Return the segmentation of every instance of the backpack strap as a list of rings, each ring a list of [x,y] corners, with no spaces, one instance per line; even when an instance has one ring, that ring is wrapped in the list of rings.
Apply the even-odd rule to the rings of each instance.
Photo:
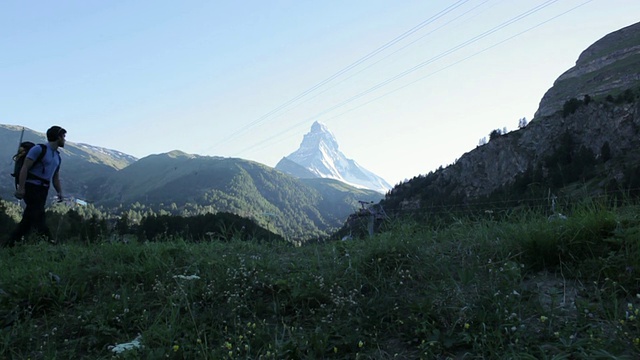
[[[35,164],[39,162],[43,159],[45,155],[47,150],[47,146],[44,144],[39,144],[37,145],[41,147],[41,152],[35,160],[33,164],[35,165]],[[44,173],[44,168],[43,171]]]
[[[41,161],[44,157],[46,153],[47,149],[47,145],[45,144],[38,144],[41,148],[42,149],[41,152],[37,158],[34,162],[34,164],[35,164]],[[59,150],[55,150],[55,154],[56,153],[58,157],[59,163],[56,169],[56,172],[59,171],[59,170],[61,163],[62,158],[61,157]],[[44,165],[43,167],[43,173],[44,171]]]

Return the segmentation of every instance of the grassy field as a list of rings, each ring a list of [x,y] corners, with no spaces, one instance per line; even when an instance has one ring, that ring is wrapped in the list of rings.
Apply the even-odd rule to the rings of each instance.
[[[432,359],[640,359],[640,207],[629,206],[614,209],[591,203],[567,211],[568,219],[550,221],[545,215],[529,212],[504,215],[501,220],[461,218],[445,226],[405,221],[392,223],[392,230],[369,239],[306,245],[301,247],[238,241],[194,244],[177,241],[94,245],[64,244],[55,246],[41,243],[0,250],[0,359]]]

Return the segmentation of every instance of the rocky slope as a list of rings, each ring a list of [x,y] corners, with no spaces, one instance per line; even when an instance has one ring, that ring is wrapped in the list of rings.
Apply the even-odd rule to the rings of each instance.
[[[562,109],[565,102],[573,97],[581,99],[585,95],[596,97],[620,92],[633,87],[640,83],[640,33],[640,22],[607,35],[593,44],[580,55],[575,66],[564,73],[555,81],[553,86],[543,97],[540,103],[539,108],[534,117],[537,118],[550,115]]]
[[[398,204],[407,209],[423,208],[434,198],[433,193],[447,194],[444,201],[465,203],[504,189],[535,169],[539,169],[539,175],[543,178],[554,172],[570,173],[572,164],[579,162],[581,153],[588,153],[598,167],[588,180],[593,180],[602,188],[614,180],[619,183],[640,164],[640,23],[622,29],[604,37],[582,53],[575,67],[560,76],[551,89],[545,95],[536,116],[525,128],[502,135],[460,157],[454,164],[436,172],[415,178],[394,188],[383,202]],[[564,156],[561,163],[566,169],[560,169],[557,160],[560,153]],[[566,150],[568,141],[571,148]]]

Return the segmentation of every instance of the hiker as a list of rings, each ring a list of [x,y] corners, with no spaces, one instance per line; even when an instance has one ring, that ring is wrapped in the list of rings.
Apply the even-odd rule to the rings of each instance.
[[[27,154],[18,176],[18,182],[15,194],[16,198],[23,199],[26,205],[21,221],[4,246],[13,246],[33,228],[49,241],[53,240],[49,229],[46,224],[45,217],[45,209],[50,183],[58,193],[58,200],[62,199],[62,190],[59,178],[59,171],[61,160],[58,148],[65,147],[66,130],[58,126],[52,126],[46,133],[48,143],[33,146]]]

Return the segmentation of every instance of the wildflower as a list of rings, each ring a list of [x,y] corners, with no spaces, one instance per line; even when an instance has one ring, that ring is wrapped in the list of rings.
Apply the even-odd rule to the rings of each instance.
[[[619,323],[622,325],[626,324],[625,323],[625,321],[626,320],[623,319],[619,320]]]
[[[549,319],[545,316],[544,315],[540,316],[540,321],[544,323],[547,319],[548,320]]]
[[[231,343],[227,341],[228,342],[225,342],[224,346],[228,349],[230,350],[233,347]]]
[[[465,323],[464,325],[464,329],[467,330],[470,328],[470,324],[469,323]]]
[[[627,306],[629,310],[633,310],[633,304],[632,303],[628,303]]]
[[[359,341],[358,346],[360,348],[362,348],[364,345],[363,341]]]
[[[202,344],[202,340],[198,338],[196,342],[198,343],[196,344]]]
[[[636,346],[640,346],[640,338],[635,338],[633,341],[634,345]]]
[[[179,345],[174,345],[173,347],[173,351],[176,352],[179,350]]]
[[[334,353],[337,353],[338,352],[338,348],[334,346],[333,349]]]
[[[142,348],[144,347],[141,343],[142,339],[142,335],[138,335],[134,340],[128,343],[118,344],[114,346],[109,346],[108,349],[116,354],[119,354],[125,351],[138,348]]]

